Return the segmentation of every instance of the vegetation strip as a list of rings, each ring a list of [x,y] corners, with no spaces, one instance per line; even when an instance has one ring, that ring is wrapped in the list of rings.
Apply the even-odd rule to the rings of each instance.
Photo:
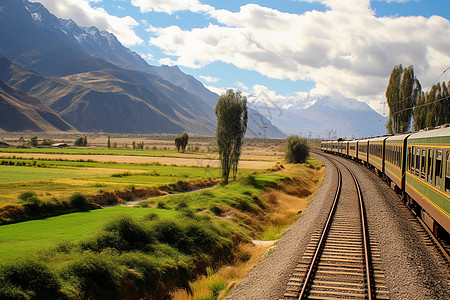
[[[236,278],[219,267],[228,264],[244,264],[251,260],[254,249],[250,239],[263,237],[269,223],[273,228],[286,221],[292,222],[299,216],[298,211],[276,212],[278,198],[272,197],[277,190],[298,194],[298,189],[290,189],[292,185],[304,186],[306,198],[297,198],[297,202],[308,198],[312,191],[306,189],[313,180],[316,187],[323,171],[317,162],[311,161],[295,168],[283,169],[280,165],[267,173],[244,175],[226,185],[184,195],[175,195],[161,199],[149,199],[139,205],[156,209],[145,216],[124,216],[104,225],[103,229],[92,235],[60,244],[36,254],[27,253],[28,260],[18,259],[1,265],[0,294],[10,297],[29,296],[35,293],[51,298],[91,298],[150,297],[160,298],[177,288],[190,288],[191,293],[196,289],[195,284],[203,285],[202,280],[189,283],[200,274],[206,274],[204,280],[214,297],[224,294]],[[40,274],[36,283],[24,282],[17,279],[31,274]],[[158,215],[165,210],[177,214],[167,218]],[[93,212],[78,215],[80,225],[85,223],[81,217]],[[148,208],[129,208],[127,209],[144,211]],[[49,228],[47,235],[54,235]],[[28,224],[24,222],[15,225]]]

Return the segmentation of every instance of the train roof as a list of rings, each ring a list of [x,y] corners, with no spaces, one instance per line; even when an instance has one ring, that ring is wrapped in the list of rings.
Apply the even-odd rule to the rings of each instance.
[[[370,142],[381,142],[385,140],[388,136],[381,136],[383,137],[378,137],[370,139]]]
[[[450,126],[447,124],[437,129],[425,130],[414,133],[412,133],[408,139],[409,140],[427,138],[447,137],[450,142]]]
[[[407,133],[407,134],[394,135],[390,136],[386,139],[386,142],[391,141],[399,141],[403,140],[409,136],[411,135],[411,133]]]

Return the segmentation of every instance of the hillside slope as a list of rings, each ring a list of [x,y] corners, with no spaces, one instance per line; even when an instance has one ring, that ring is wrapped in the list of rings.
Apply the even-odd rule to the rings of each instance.
[[[35,132],[42,131],[76,131],[71,125],[66,122],[56,113],[41,103],[39,100],[24,92],[11,86],[0,80],[0,129],[7,131],[31,131]]]

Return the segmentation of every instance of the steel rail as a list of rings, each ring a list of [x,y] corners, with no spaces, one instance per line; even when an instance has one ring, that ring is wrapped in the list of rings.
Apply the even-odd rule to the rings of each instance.
[[[373,299],[372,283],[373,283],[372,277],[371,275],[372,273],[370,261],[371,261],[370,257],[369,242],[366,216],[363,198],[362,192],[359,183],[356,178],[353,172],[345,165],[341,163],[350,173],[352,176],[357,189],[360,208],[361,221],[362,227],[363,242],[364,250],[365,261],[366,281],[368,292],[368,299],[371,300]]]
[[[307,288],[311,279],[312,274],[317,261],[324,243],[325,238],[331,224],[331,221],[335,211],[338,200],[340,196],[342,183],[342,175],[340,170],[336,163],[330,159],[329,160],[333,163],[336,168],[338,175],[338,184],[334,198],[332,206],[328,215],[327,221],[321,234],[321,237],[312,260],[309,266],[307,274],[303,283],[302,289],[299,295],[298,299],[305,299]]]

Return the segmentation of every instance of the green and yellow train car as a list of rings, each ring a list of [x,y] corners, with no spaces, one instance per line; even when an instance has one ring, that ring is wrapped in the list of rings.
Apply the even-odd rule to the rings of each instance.
[[[450,233],[450,127],[441,127],[443,128],[433,130],[416,132],[410,135],[406,140],[407,153],[406,158],[405,185],[405,191],[421,208],[419,212],[422,218],[428,226],[437,235],[441,227]]]
[[[410,134],[403,134],[401,135],[391,136],[386,139],[385,144],[384,175],[389,179],[391,183],[391,187],[398,192],[400,190],[404,191],[405,187],[405,182],[404,178],[405,170],[405,166],[406,152],[403,150],[406,149],[406,142]]]
[[[357,148],[358,142],[357,140],[353,140],[348,142],[348,156],[351,158],[355,160],[359,158],[358,157],[357,152],[358,154]]]
[[[368,154],[369,140],[371,139],[365,139],[363,140],[359,140],[358,143],[358,160],[362,163],[366,165],[367,165],[368,161]]]
[[[369,152],[368,161],[369,165],[375,168],[379,174],[384,173],[384,169],[385,147],[385,141],[387,137],[377,137],[379,138],[374,138],[369,140]]]

